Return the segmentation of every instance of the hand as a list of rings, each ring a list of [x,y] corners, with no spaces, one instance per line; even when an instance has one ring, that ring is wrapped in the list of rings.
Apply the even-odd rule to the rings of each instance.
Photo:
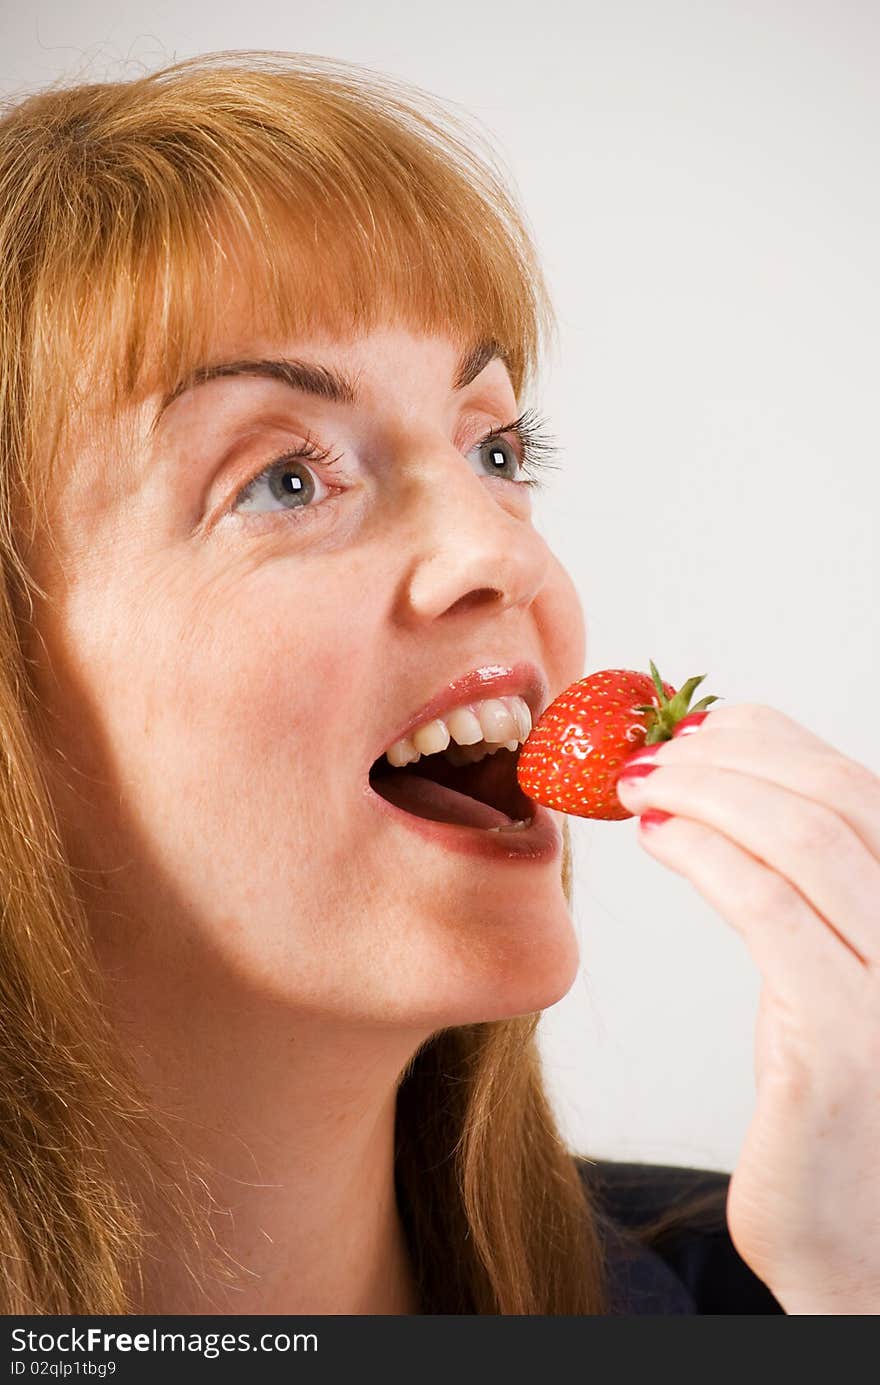
[[[743,938],[763,977],[755,1049],[756,1107],[730,1184],[726,1216],[735,1248],[790,1314],[880,1314],[880,778],[865,766],[844,756],[773,707],[735,703],[710,710],[699,728],[634,754],[628,764],[655,763],[658,768],[644,777],[618,783],[619,800],[634,814],[655,808],[673,816],[653,826],[639,824],[638,841],[658,861],[686,877]]]

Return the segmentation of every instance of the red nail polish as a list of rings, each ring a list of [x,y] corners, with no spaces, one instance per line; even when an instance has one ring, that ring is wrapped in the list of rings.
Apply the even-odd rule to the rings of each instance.
[[[708,710],[702,710],[691,713],[680,720],[673,731],[673,739],[677,736],[691,734],[696,731],[705,718],[710,714]]]
[[[618,777],[618,782],[624,782],[641,778],[646,776],[661,766],[650,763],[635,763],[629,766],[625,766]]]
[[[644,762],[654,758],[664,742],[659,742],[651,745],[645,746],[633,752],[624,762],[624,767],[622,773],[627,772],[627,766]]]
[[[657,809],[651,809],[642,814],[639,819],[639,823],[641,828],[646,831],[650,830],[664,822],[674,815]]]

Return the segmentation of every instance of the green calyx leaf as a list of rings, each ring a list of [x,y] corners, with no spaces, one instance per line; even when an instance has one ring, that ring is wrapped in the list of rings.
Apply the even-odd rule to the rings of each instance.
[[[635,709],[644,713],[647,726],[646,745],[656,744],[672,738],[676,726],[688,714],[704,709],[720,698],[713,695],[705,697],[691,707],[690,699],[706,675],[695,676],[687,680],[672,698],[668,698],[663,686],[663,681],[653,661],[649,661],[652,679],[658,696],[659,708],[651,704],[639,706]]]

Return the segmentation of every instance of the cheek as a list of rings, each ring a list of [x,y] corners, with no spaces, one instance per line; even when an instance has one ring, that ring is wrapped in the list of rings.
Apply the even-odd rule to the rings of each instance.
[[[316,581],[308,590],[297,573],[276,569],[220,581],[194,598],[192,581],[151,584],[152,600],[122,600],[117,591],[107,613],[97,597],[86,603],[89,621],[72,621],[73,630],[56,647],[55,671],[62,674],[58,729],[65,756],[76,766],[75,781],[86,775],[98,817],[92,836],[116,828],[165,855],[185,852],[234,863],[239,847],[241,863],[251,870],[255,848],[275,850],[282,832],[300,830],[305,819],[315,829],[344,810],[343,797],[354,793],[354,767],[362,760],[366,739],[357,670],[368,666],[375,638],[369,623],[371,605],[353,599],[352,591]]]
[[[148,692],[148,714],[162,727],[161,740],[168,751],[176,740],[178,755],[201,780],[221,784],[243,802],[263,801],[272,808],[315,800],[317,790],[332,797],[344,762],[348,781],[363,725],[363,701],[359,694],[358,670],[369,660],[373,637],[365,610],[354,610],[350,593],[312,593],[265,582],[259,600],[228,602],[194,633],[188,644],[169,651]]]

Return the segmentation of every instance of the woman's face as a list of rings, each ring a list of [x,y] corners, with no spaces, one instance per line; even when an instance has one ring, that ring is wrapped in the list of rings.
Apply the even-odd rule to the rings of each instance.
[[[464,388],[454,387],[459,354],[452,341],[391,327],[359,338],[236,343],[225,359],[294,359],[344,374],[356,387],[357,401],[321,397],[259,374],[218,375],[179,392],[152,428],[158,397],[110,421],[93,420],[65,462],[51,515],[57,563],[42,546],[33,564],[51,599],[35,616],[37,675],[58,751],[51,776],[68,846],[83,879],[99,951],[116,972],[141,985],[161,984],[166,998],[213,975],[310,1014],[433,1027],[523,1013],[551,1004],[568,990],[577,971],[577,948],[560,881],[560,853],[541,859],[458,850],[392,811],[368,789],[369,766],[425,703],[471,669],[533,663],[544,680],[538,711],[583,670],[586,632],[573,584],[532,524],[530,495],[514,460],[500,477],[480,440],[519,413],[507,369],[496,357]],[[260,480],[253,478],[308,439],[337,462],[285,461]]]

